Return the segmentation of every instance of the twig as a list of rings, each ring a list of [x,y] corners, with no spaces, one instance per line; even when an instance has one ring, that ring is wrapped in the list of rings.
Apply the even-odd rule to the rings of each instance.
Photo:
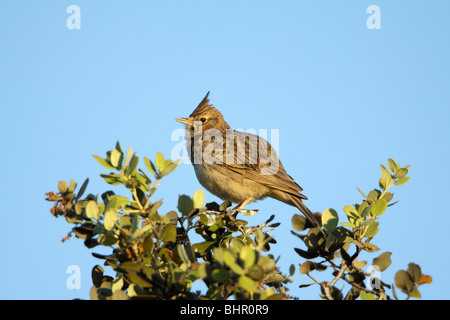
[[[348,266],[346,265],[343,266],[341,266],[341,268],[337,275],[336,276],[328,285],[329,288],[333,287],[336,282],[341,278],[344,278],[342,277],[345,271],[347,270]]]
[[[314,281],[317,284],[321,286],[325,295],[328,300],[334,300],[332,296],[331,295],[330,291],[330,287],[328,287],[326,283],[320,282],[313,277],[308,273],[306,273],[308,277]]]

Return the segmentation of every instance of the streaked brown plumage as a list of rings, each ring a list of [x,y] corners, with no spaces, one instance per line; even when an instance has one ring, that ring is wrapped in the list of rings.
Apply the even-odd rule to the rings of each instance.
[[[259,136],[230,129],[229,125],[225,122],[221,113],[208,102],[209,91],[206,96],[188,118],[177,118],[176,120],[186,125],[186,138],[188,150],[198,180],[206,189],[223,200],[228,200],[240,204],[238,208],[242,207],[247,203],[267,197],[273,198],[298,208],[314,226],[320,226],[311,211],[301,201],[308,199],[301,193],[302,189],[286,172],[272,147],[266,140]]]

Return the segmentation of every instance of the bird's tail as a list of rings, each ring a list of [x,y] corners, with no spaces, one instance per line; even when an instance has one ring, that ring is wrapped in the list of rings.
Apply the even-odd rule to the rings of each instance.
[[[294,205],[302,212],[311,224],[313,224],[314,227],[316,227],[320,228],[320,225],[314,215],[306,206],[302,201],[302,200],[298,198],[291,195],[289,195],[289,197]]]

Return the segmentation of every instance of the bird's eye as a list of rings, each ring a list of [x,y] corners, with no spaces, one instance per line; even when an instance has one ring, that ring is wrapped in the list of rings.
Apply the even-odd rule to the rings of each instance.
[[[203,123],[205,123],[207,119],[206,118],[202,118],[199,120]]]

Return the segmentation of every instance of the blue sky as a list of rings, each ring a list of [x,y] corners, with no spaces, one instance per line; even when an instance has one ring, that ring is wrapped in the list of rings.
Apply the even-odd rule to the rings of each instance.
[[[379,165],[391,157],[402,165],[410,164],[410,182],[393,190],[398,202],[380,218],[380,231],[373,242],[383,251],[391,251],[393,264],[381,275],[384,282],[393,283],[395,271],[406,268],[409,262],[420,264],[423,272],[433,277],[433,284],[421,286],[422,297],[429,299],[449,299],[447,285],[450,281],[446,243],[450,222],[447,205],[449,173],[450,68],[448,15],[450,2],[446,1],[260,1],[66,1],[3,1],[0,5],[0,120],[2,221],[0,225],[2,260],[0,270],[3,275],[0,299],[68,299],[89,297],[91,267],[103,262],[94,258],[77,238],[61,244],[70,227],[65,220],[52,218],[43,193],[56,189],[58,181],[74,179],[81,184],[87,176],[91,182],[87,191],[95,193],[111,189],[99,176],[103,171],[91,155],[104,155],[119,140],[124,148],[132,147],[139,155],[153,158],[158,150],[168,157],[178,141],[171,141],[171,132],[182,127],[174,118],[188,116],[208,91],[212,102],[234,129],[279,129],[280,157],[286,170],[304,189],[311,210],[322,211],[330,207],[336,209],[344,222],[343,206],[361,201],[356,186],[367,192],[376,187],[381,173]],[[286,274],[291,263],[297,265],[303,261],[291,248],[302,246],[290,232],[290,220],[296,209],[270,198],[250,205],[261,212],[248,220],[256,225],[274,213],[281,224],[273,234],[278,242],[273,253],[280,256],[280,266]],[[163,181],[155,197],[164,198],[163,213],[175,209],[178,194],[192,194],[200,188],[190,164],[183,164]],[[300,298],[317,298],[319,288],[298,289],[298,285],[310,281],[296,271],[290,293]],[[77,4],[81,11],[81,29],[69,30],[66,25],[67,6]],[[381,29],[368,30],[366,8],[373,3],[381,8]],[[68,290],[66,269],[72,265],[80,266],[81,289]],[[220,200],[206,192],[207,202]],[[377,254],[363,256],[370,262]]]

